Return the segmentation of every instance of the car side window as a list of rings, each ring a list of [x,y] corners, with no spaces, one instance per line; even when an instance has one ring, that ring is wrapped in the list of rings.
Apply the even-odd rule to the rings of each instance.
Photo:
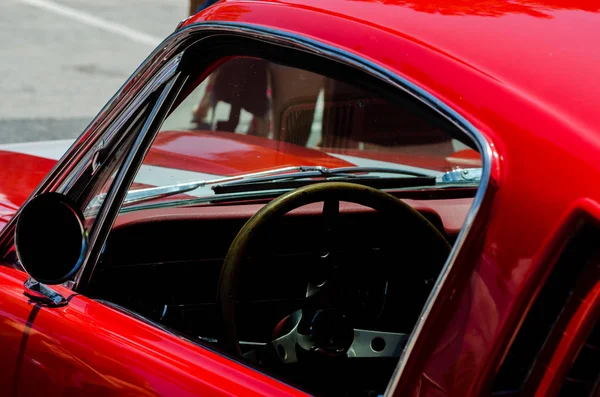
[[[90,296],[120,305],[212,349],[216,349],[312,393],[344,396],[347,388],[383,395],[403,348],[461,228],[479,184],[481,156],[470,139],[411,98],[396,99],[386,87],[358,81],[337,70],[304,69],[259,57],[229,57],[205,77],[203,69],[189,76],[188,83],[156,135],[123,204],[89,287]],[[281,215],[267,226],[251,229],[261,206],[294,190],[321,183],[325,191],[328,183],[345,182],[341,187],[356,199],[298,203],[298,216]],[[248,233],[258,234],[246,252],[236,243]],[[243,261],[245,272],[234,267]],[[225,302],[231,296],[234,310]],[[368,186],[368,194],[356,186]]]
[[[165,121],[136,179],[138,186],[167,186],[174,184],[258,171],[277,166],[298,165],[290,149],[309,148],[323,157],[318,165],[355,164],[386,167],[389,163],[402,164],[404,168],[430,175],[439,176],[456,168],[481,168],[481,156],[468,145],[469,140],[449,133],[446,127],[433,122],[431,118],[419,114],[408,106],[396,104],[367,89],[316,73],[256,58],[239,57],[228,60],[217,68],[205,79],[195,86]],[[245,156],[249,147],[266,140],[277,147],[278,156],[265,156],[252,160]],[[187,194],[206,197],[212,195],[211,189],[197,189]],[[201,160],[205,156],[210,156],[211,162]],[[236,153],[234,146],[241,150]]]
[[[262,137],[312,148],[331,149],[340,154],[349,153],[385,152],[389,154],[405,155],[409,162],[417,164],[416,158],[426,155],[440,160],[436,168],[445,171],[452,168],[441,161],[469,147],[426,118],[415,113],[410,108],[389,102],[377,94],[342,81],[304,70],[259,59],[240,57],[228,61],[221,65],[190,94],[173,112],[163,125],[162,131],[206,131],[225,132]],[[471,153],[472,166],[480,166],[480,160],[477,154]]]

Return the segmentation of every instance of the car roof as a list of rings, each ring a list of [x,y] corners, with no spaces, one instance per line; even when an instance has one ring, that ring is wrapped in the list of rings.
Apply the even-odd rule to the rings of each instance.
[[[229,20],[252,21],[251,13],[259,6],[271,5],[273,17],[290,12],[306,15],[325,14],[330,17],[364,24],[413,42],[445,57],[449,57],[494,80],[500,85],[551,113],[560,115],[563,122],[576,124],[595,131],[600,131],[600,4],[593,0],[524,0],[518,3],[499,0],[264,0],[257,1],[239,0],[225,0],[190,19],[186,24],[204,20]],[[403,56],[391,51],[387,56],[387,66],[396,67]],[[232,11],[237,13],[244,16],[232,16]],[[258,24],[264,24],[257,18]]]

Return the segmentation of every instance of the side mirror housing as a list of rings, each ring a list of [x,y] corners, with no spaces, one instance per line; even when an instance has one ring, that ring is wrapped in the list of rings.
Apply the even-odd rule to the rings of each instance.
[[[38,282],[51,285],[60,284],[66,281],[76,273],[82,265],[88,241],[84,226],[84,219],[83,215],[75,203],[65,195],[58,193],[44,193],[30,200],[22,210],[17,221],[15,233],[15,244],[18,257],[22,265],[28,274]]]

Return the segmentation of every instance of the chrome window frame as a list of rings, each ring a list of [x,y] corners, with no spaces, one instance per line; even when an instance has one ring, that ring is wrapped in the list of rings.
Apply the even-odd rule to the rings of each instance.
[[[475,142],[482,156],[482,175],[478,190],[459,234],[448,258],[424,306],[417,322],[402,353],[395,371],[384,395],[389,397],[393,394],[417,339],[438,296],[440,290],[451,271],[458,254],[464,243],[482,203],[489,184],[493,160],[491,147],[481,132],[459,114],[440,100],[415,84],[389,70],[349,52],[296,34],[249,24],[229,22],[200,22],[184,27],[173,33],[155,49],[86,129],[80,138],[66,153],[36,190],[31,194],[30,198],[41,193],[55,190],[62,185],[67,193],[71,181],[64,180],[101,138],[118,128],[119,122],[113,122],[117,116],[110,117],[114,114],[121,114],[127,104],[142,96],[143,81],[147,78],[152,78],[144,87],[154,84],[158,86],[173,75],[164,74],[162,82],[155,73],[169,63],[191,43],[216,34],[233,34],[260,40],[272,45],[280,45],[315,54],[334,62],[352,67],[372,76],[389,85],[408,94],[438,113]],[[19,210],[0,235],[0,252],[7,252],[7,242],[11,247],[15,221],[20,212]],[[120,205],[108,213],[104,221],[112,223],[116,218]],[[96,263],[84,263],[79,274],[87,267]],[[101,132],[109,125],[114,128]],[[99,240],[94,244],[105,244]],[[90,162],[91,157],[82,163]],[[128,188],[124,184],[121,189]],[[156,135],[158,129],[152,133]]]
[[[93,146],[73,170],[70,176],[64,179],[56,190],[61,193],[68,193],[73,186],[74,183],[90,165],[94,168],[94,154],[97,150],[109,148],[121,141],[124,137],[117,135],[127,124],[143,106],[149,98],[151,94],[155,93],[163,84],[174,76],[183,53],[179,53],[166,63],[150,80],[147,84],[140,88],[139,93],[134,97],[129,105],[120,114],[116,116],[102,135],[98,138]]]
[[[175,74],[181,56],[177,52],[180,47],[167,45],[173,35],[161,43],[142,63],[126,81],[93,119],[75,141],[61,157],[0,232],[0,257],[5,257],[10,251],[14,244],[14,234],[17,220],[23,207],[33,198],[40,194],[56,191],[67,194],[74,183],[91,164],[95,150],[101,147],[108,147],[112,142],[106,137],[112,137],[135,113],[145,102],[151,94]]]
[[[186,78],[181,78],[180,71],[166,80],[163,85],[156,86],[160,93],[150,112],[123,161],[107,193],[90,232],[88,248],[85,252],[81,268],[75,276],[73,289],[77,290],[81,283],[86,284],[91,278],[95,266],[99,259],[108,236],[120,209],[127,192],[137,173],[165,118],[165,114],[171,108],[174,97],[178,95],[180,89]],[[85,269],[91,264],[91,269]],[[81,280],[87,276],[88,280]]]

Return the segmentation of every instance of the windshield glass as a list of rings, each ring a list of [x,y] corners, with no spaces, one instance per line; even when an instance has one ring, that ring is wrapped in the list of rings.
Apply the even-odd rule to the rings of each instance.
[[[178,201],[201,197],[213,197],[217,194],[233,190],[214,187],[234,183],[239,185],[235,192],[259,192],[268,187],[283,188],[281,174],[292,174],[296,185],[315,179],[373,177],[390,179],[417,178],[414,182],[399,187],[434,187],[460,179],[476,186],[479,178],[462,178],[475,175],[481,164],[480,154],[452,136],[452,129],[413,104],[390,100],[363,87],[304,70],[280,65],[260,59],[241,57],[224,62],[206,78],[185,90],[177,105],[165,121],[143,163],[130,191],[134,193],[125,204],[146,200]],[[314,172],[316,168],[328,170],[343,170],[334,173]],[[270,184],[255,184],[257,176]],[[385,182],[379,181],[380,188],[386,188]],[[239,187],[241,178],[244,185]]]

